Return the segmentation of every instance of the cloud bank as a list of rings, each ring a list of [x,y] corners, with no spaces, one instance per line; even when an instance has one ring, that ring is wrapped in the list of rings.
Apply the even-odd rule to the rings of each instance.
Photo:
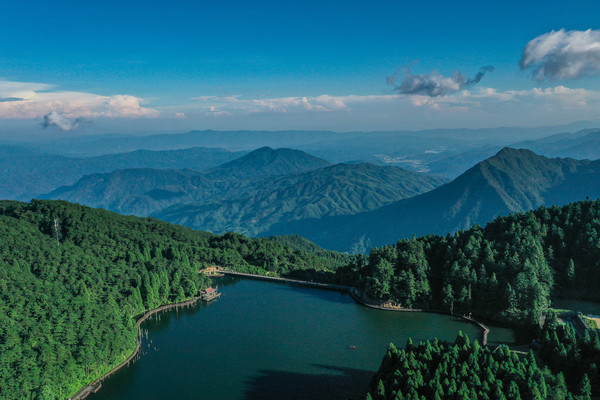
[[[482,79],[485,73],[493,71],[494,66],[483,66],[480,70],[473,78],[468,78],[457,70],[451,77],[447,77],[435,72],[428,74],[413,75],[408,67],[405,70],[405,76],[400,84],[397,83],[399,74],[397,73],[387,78],[388,84],[393,85],[395,92],[405,95],[418,95],[432,97],[444,96],[455,93],[463,89],[476,84]]]
[[[204,107],[207,116],[225,116],[237,113],[289,113],[312,112],[330,112],[343,110],[347,110],[348,108],[344,101],[339,97],[324,95],[312,97],[300,96],[272,98],[245,99],[239,95],[231,96],[201,96],[193,98],[192,100]]]
[[[568,31],[562,29],[558,31],[552,31],[539,36],[530,41],[524,49],[520,64],[521,69],[535,68],[533,72],[533,78],[538,81],[542,81],[546,79],[576,79],[586,76],[600,75],[600,31],[589,29],[585,31]]]
[[[54,112],[63,117],[72,119],[83,118],[123,118],[158,117],[160,114],[158,110],[144,106],[144,100],[134,96],[121,94],[106,96],[83,92],[67,91],[58,91],[51,85],[39,83],[0,81],[0,119],[32,119],[44,116],[44,125],[48,116]],[[57,115],[51,115],[48,120],[49,126],[59,127]]]

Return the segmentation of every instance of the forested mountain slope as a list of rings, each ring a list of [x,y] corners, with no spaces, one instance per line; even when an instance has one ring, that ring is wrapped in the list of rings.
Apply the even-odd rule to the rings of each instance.
[[[251,239],[235,234],[219,236],[169,224],[158,220],[124,216],[60,201],[33,201],[29,203],[0,201],[0,399],[36,399],[67,398],[82,385],[90,382],[127,357],[135,346],[136,327],[133,316],[162,304],[182,300],[194,296],[209,283],[197,269],[213,263],[249,272],[262,272],[266,269],[281,274],[297,269],[307,268],[312,269],[335,268],[348,262],[348,257],[338,253],[320,251],[320,255],[292,249],[279,242],[263,239]],[[59,226],[57,231],[53,229],[55,218]]]
[[[549,159],[527,150],[518,150],[506,148],[487,160],[476,165],[450,183],[418,196],[396,202],[373,211],[349,216],[324,218],[320,220],[301,221],[283,226],[274,225],[267,233],[274,234],[291,231],[307,238],[324,247],[339,250],[349,250],[354,243],[363,242],[375,247],[412,235],[442,234],[468,228],[474,224],[484,224],[501,215],[528,210],[544,205],[560,205],[590,197],[594,199],[600,197],[600,161],[565,159]]]
[[[157,169],[125,169],[103,174],[93,174],[85,176],[73,185],[61,187],[40,198],[65,200],[94,207],[100,207],[124,214],[132,214],[140,216],[148,216],[174,204],[227,200],[254,193],[253,181],[267,176],[298,173],[329,165],[326,161],[296,150],[284,149],[275,150],[265,147],[254,151],[242,157],[205,172],[191,170]]]
[[[375,209],[395,201],[428,191],[444,183],[443,179],[413,172],[394,167],[382,167],[371,164],[339,164],[309,172],[264,179],[252,183],[256,192],[235,199],[223,201],[215,196],[214,201],[192,204],[178,204],[154,214],[156,218],[194,228],[207,230],[218,233],[232,231],[255,236],[267,230],[275,223],[282,224],[291,221],[339,215],[348,215]],[[286,231],[281,229],[278,234],[294,234],[293,230]]]

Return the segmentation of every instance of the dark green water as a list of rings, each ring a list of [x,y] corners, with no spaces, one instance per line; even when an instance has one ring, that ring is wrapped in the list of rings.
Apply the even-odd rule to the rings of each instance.
[[[212,303],[178,311],[167,311],[144,323],[143,328],[150,330],[140,360],[107,379],[98,393],[90,396],[90,400],[149,399],[337,399],[360,398],[378,367],[389,343],[403,346],[409,336],[416,341],[435,337],[452,341],[460,329],[473,338],[481,338],[480,328],[453,317],[426,313],[402,313],[369,309],[357,304],[346,294],[258,281],[226,278],[219,286],[223,295]],[[490,340],[514,342],[513,331],[493,328]]]

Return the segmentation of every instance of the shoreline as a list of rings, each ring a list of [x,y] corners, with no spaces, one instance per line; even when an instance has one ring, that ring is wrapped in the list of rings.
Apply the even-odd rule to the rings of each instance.
[[[122,362],[103,375],[92,382],[84,386],[72,396],[67,399],[70,400],[82,400],[89,396],[90,394],[95,393],[101,388],[101,382],[122,368],[128,365],[139,353],[141,346],[141,336],[140,325],[151,316],[168,309],[182,307],[186,307],[196,303],[200,299],[200,295],[182,302],[166,304],[140,314],[141,316],[136,322],[137,327],[136,346],[130,355]]]
[[[466,315],[454,314],[440,310],[430,309],[422,309],[392,308],[368,302],[358,296],[354,287],[297,280],[278,277],[272,277],[228,271],[221,271],[226,275],[238,276],[238,277],[270,281],[314,287],[323,290],[333,290],[348,293],[353,300],[359,304],[368,308],[376,309],[385,311],[408,312],[419,312],[441,314],[459,318],[476,325],[481,329],[483,338],[482,345],[487,347],[488,337],[490,330],[484,323]],[[141,333],[140,328],[141,324],[151,316],[159,312],[173,308],[190,306],[202,298],[198,296],[182,302],[163,305],[143,313],[136,323],[138,331],[136,337],[136,347],[127,359],[120,363],[115,367],[92,382],[84,386],[67,400],[83,400],[91,394],[97,392],[101,387],[101,382],[122,368],[128,365],[139,353],[141,346]]]
[[[387,311],[406,312],[417,312],[432,313],[446,315],[455,317],[460,318],[476,325],[482,329],[482,345],[487,347],[488,340],[488,336],[490,329],[486,325],[479,321],[467,315],[455,314],[439,310],[431,309],[425,309],[391,308],[376,304],[372,304],[359,297],[356,293],[354,288],[349,291],[350,296],[358,303],[366,307],[381,310]]]
[[[282,283],[313,287],[319,289],[339,291],[343,293],[347,293],[358,303],[366,307],[376,309],[387,311],[410,312],[420,312],[441,314],[456,317],[477,325],[482,331],[482,345],[487,346],[490,329],[483,323],[467,315],[454,314],[439,310],[429,309],[418,309],[396,308],[385,307],[380,304],[373,304],[366,301],[356,294],[356,288],[348,286],[306,281],[280,277],[275,277],[230,271],[218,266],[217,272],[226,275],[261,280],[278,282]]]
[[[312,287],[320,289],[339,291],[343,293],[349,293],[352,298],[358,303],[366,307],[376,309],[387,311],[410,312],[421,312],[441,314],[456,317],[477,325],[482,331],[482,345],[487,346],[490,329],[483,323],[467,315],[454,314],[439,310],[429,309],[420,309],[392,308],[383,306],[379,304],[373,304],[366,301],[356,294],[356,288],[348,286],[306,281],[280,277],[265,276],[261,275],[229,271],[219,266],[216,271],[222,274],[246,278],[300,285]]]

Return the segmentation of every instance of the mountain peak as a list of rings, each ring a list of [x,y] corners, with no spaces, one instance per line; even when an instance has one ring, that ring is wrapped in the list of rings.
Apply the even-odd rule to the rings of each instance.
[[[519,149],[508,147],[504,147],[495,156],[491,157],[494,158],[519,157],[528,157],[539,158],[544,157],[537,154],[530,150],[526,149]]]
[[[244,178],[286,174],[295,173],[299,173],[325,167],[331,165],[329,162],[299,150],[285,148],[275,149],[265,146],[253,151],[237,159],[222,165],[210,171],[209,175],[214,177],[223,176]]]

